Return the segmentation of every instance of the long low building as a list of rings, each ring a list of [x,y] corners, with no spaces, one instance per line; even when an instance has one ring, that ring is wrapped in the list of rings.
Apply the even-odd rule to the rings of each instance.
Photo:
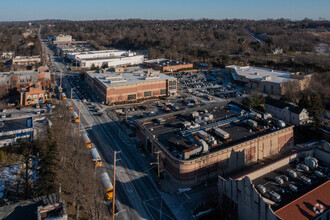
[[[191,69],[193,68],[193,64],[175,60],[165,59],[164,58],[160,59],[148,60],[144,62],[144,65],[151,68],[159,70],[163,72],[171,72],[180,70]]]
[[[100,68],[104,66],[112,67],[119,66],[123,66],[138,65],[143,63],[144,61],[144,56],[142,55],[138,55],[135,53],[130,51],[116,50],[102,50],[100,51],[77,52],[73,53],[67,53],[66,57],[71,60],[72,60],[73,64],[75,64],[83,68],[99,67]]]
[[[29,65],[36,64],[41,62],[41,57],[39,56],[18,56],[14,57],[12,62],[13,62],[14,65]]]
[[[115,104],[129,102],[135,102],[142,99],[149,99],[153,97],[168,96],[172,96],[177,94],[177,82],[176,78],[160,73],[150,73],[150,71],[138,68],[128,72],[118,73],[109,71],[111,70],[90,71],[85,74],[85,81],[101,101],[107,104]]]
[[[301,89],[307,86],[311,78],[311,74],[305,73],[293,73],[282,71],[263,68],[248,66],[243,66],[231,65],[226,67],[227,72],[231,74],[234,80],[235,81],[245,85],[247,88],[259,90],[262,92],[275,95],[279,95],[283,94],[283,84],[288,81],[299,81]]]
[[[8,146],[13,145],[20,139],[28,139],[30,142],[33,138],[34,134],[34,128],[33,119],[34,118],[30,117],[28,118],[12,119],[8,120],[0,121],[0,147]]]
[[[250,164],[256,163],[268,157],[290,150],[293,144],[293,126],[289,124],[279,124],[277,120],[256,113],[250,114],[247,107],[244,111],[239,106],[230,104],[230,107],[220,103],[204,106],[165,115],[160,118],[157,116],[138,120],[136,132],[137,136],[145,150],[155,157],[159,153],[159,162],[160,170],[164,170],[177,184],[181,184],[184,187],[201,184],[211,179],[216,178],[218,174],[226,174],[245,167]]]

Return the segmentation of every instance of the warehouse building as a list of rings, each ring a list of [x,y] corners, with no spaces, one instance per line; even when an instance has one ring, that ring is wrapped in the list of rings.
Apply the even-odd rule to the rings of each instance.
[[[218,192],[219,206],[226,219],[235,219],[239,220],[252,219],[266,219],[273,220],[281,219],[285,220],[298,219],[318,219],[322,220],[329,219],[330,215],[329,209],[330,199],[329,195],[330,191],[329,169],[330,149],[329,143],[323,142],[312,147],[304,148],[270,161],[257,167],[251,167],[229,176],[218,176]]]
[[[85,74],[85,80],[86,82],[100,100],[106,104],[115,104],[133,102],[146,99],[163,96],[173,96],[177,94],[177,79],[160,73],[153,73],[149,70],[145,70],[138,68],[129,68],[127,72],[118,73],[110,71],[111,70],[90,71]]]
[[[100,68],[104,66],[112,67],[119,66],[125,66],[138,65],[143,63],[144,61],[144,56],[142,55],[138,55],[135,53],[130,51],[116,50],[102,50],[100,51],[77,52],[73,53],[67,53],[66,57],[72,61],[72,63],[83,68],[99,67]]]
[[[144,65],[151,68],[159,70],[163,72],[171,72],[175,71],[191,69],[193,68],[193,64],[180,61],[173,60],[167,59],[162,58],[162,59],[149,60],[144,62]]]
[[[197,185],[216,178],[219,174],[227,174],[252,164],[257,163],[266,158],[280,153],[289,151],[293,144],[293,126],[289,124],[281,123],[277,120],[272,118],[268,115],[242,109],[239,105],[231,104],[227,106],[222,103],[218,103],[164,115],[159,120],[158,116],[137,120],[137,136],[145,150],[152,155],[159,153],[160,160],[159,162],[160,170],[164,170],[178,184],[185,186]]]
[[[311,78],[311,74],[305,73],[293,73],[263,68],[248,66],[243,67],[235,65],[226,66],[226,71],[231,74],[234,80],[239,83],[244,84],[247,88],[260,90],[262,92],[275,95],[279,95],[283,94],[283,84],[288,81],[292,80],[299,81],[300,89],[304,89],[309,83]]]

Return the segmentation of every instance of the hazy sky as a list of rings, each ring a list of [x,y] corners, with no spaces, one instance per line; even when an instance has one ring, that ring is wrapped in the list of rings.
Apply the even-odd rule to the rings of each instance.
[[[191,19],[207,18],[216,19],[235,18],[256,19],[277,18],[302,19],[306,17],[314,19],[323,18],[330,20],[330,0],[161,0],[163,1],[155,0],[0,0],[0,21],[15,21],[28,20],[51,19],[85,20],[102,19],[124,19],[131,18],[154,19]]]

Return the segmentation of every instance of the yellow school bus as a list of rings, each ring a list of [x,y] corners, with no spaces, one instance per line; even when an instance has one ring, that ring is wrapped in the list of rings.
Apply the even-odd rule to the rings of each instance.
[[[106,196],[108,200],[111,200],[113,197],[113,186],[110,180],[109,176],[106,172],[101,174],[101,179],[106,192]]]

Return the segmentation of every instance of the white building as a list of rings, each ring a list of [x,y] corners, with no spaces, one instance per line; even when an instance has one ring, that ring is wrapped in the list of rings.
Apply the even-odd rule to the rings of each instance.
[[[65,35],[61,34],[55,37],[54,38],[53,43],[56,44],[71,44],[72,40],[72,36],[70,35]]]
[[[293,73],[282,71],[263,68],[247,66],[244,67],[235,65],[226,66],[227,72],[231,73],[234,80],[243,84],[248,88],[253,89],[258,89],[265,93],[277,95],[281,95],[283,92],[283,84],[288,81],[293,80],[300,80],[302,87],[306,86],[305,81],[311,77],[311,74],[299,73]]]
[[[297,126],[309,123],[310,120],[308,111],[305,109],[301,107],[290,104],[285,103],[274,99],[268,98],[266,98],[265,107],[265,112],[269,113],[273,116],[284,121],[286,121]]]
[[[83,52],[69,53],[66,55],[68,59],[70,59],[79,66],[87,68],[89,68],[93,66],[96,67],[101,67],[105,65],[108,65],[108,67],[112,67],[124,65],[138,65],[143,63],[144,61],[144,56],[142,55],[138,55],[135,53],[130,51],[116,50],[102,50],[100,51],[93,51]]]
[[[7,52],[3,52],[1,58],[5,59],[9,59],[13,57],[14,53],[13,55],[13,52],[9,51]]]

